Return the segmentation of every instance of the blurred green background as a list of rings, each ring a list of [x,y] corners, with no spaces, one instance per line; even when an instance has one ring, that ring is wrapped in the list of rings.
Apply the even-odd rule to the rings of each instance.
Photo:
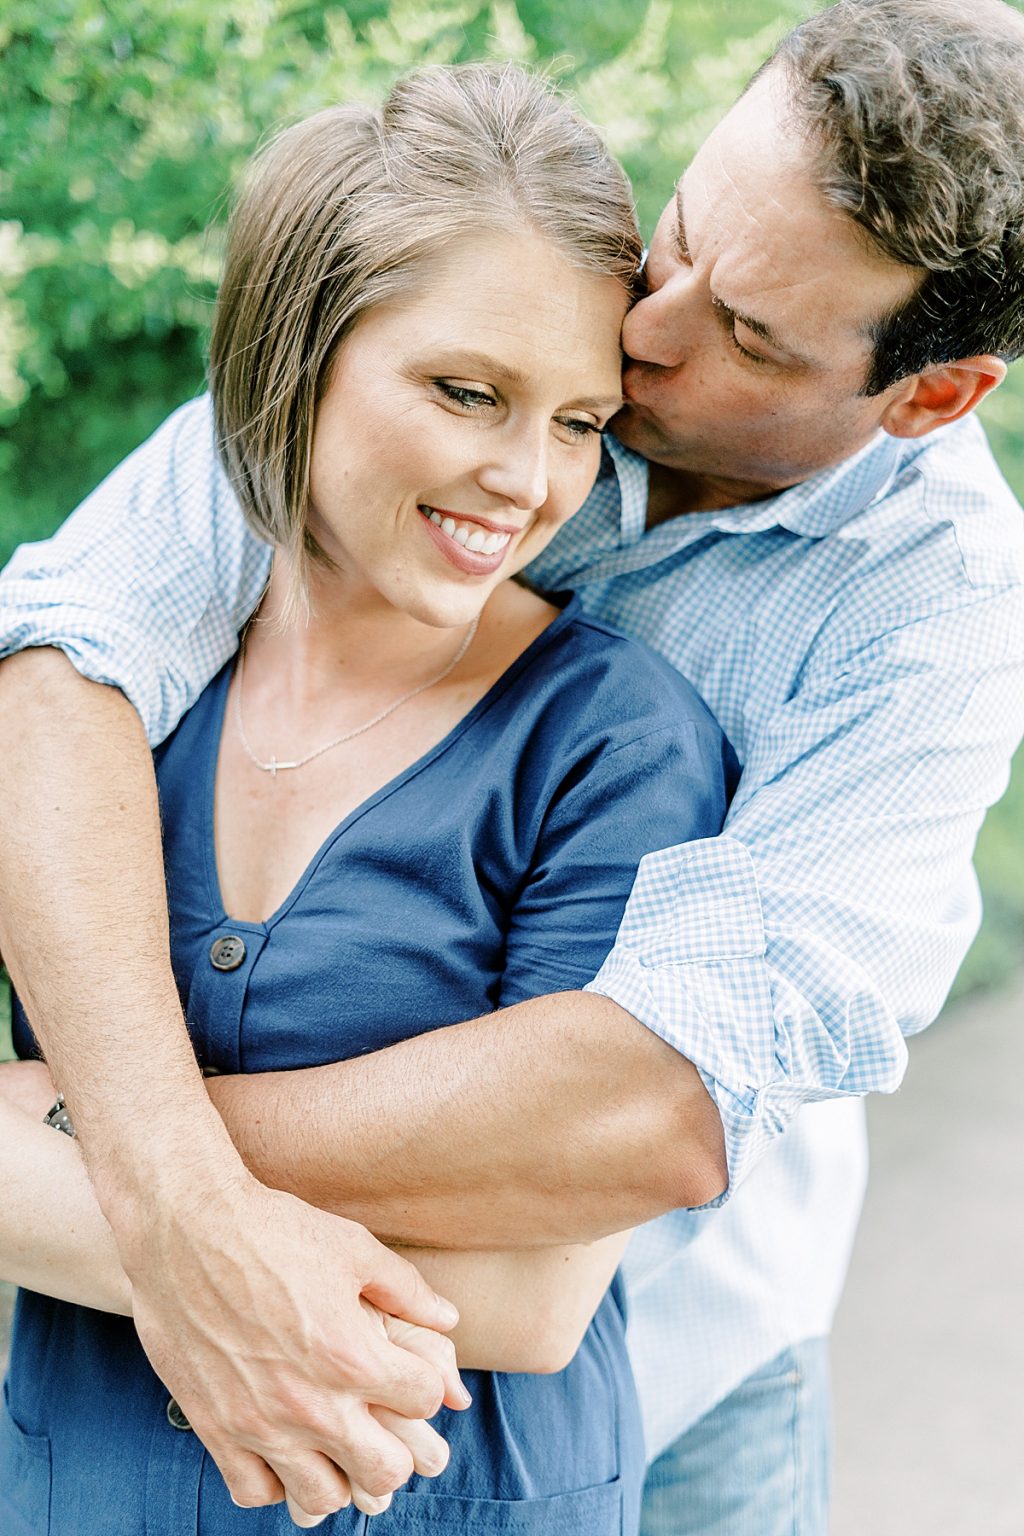
[[[602,129],[632,175],[646,235],[695,147],[781,33],[816,7],[805,0],[653,0],[644,8],[629,0],[392,0],[220,0],[46,0],[6,0],[0,14],[0,67],[4,84],[0,149],[0,565],[18,543],[49,533],[83,495],[178,404],[202,388],[206,332],[218,270],[223,219],[232,179],[268,129],[340,99],[378,99],[396,73],[422,62],[508,56],[551,66]],[[987,819],[977,859],[986,899],[986,924],[957,982],[959,991],[1002,983],[1024,959],[1024,756],[1019,756],[1011,791]],[[982,411],[1005,474],[1024,498],[1024,364]]]

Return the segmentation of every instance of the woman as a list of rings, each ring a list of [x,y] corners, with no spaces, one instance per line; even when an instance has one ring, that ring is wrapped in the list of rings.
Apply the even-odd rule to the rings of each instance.
[[[233,219],[212,344],[211,379],[218,447],[247,515],[276,551],[268,590],[240,650],[157,753],[175,970],[200,1062],[216,1073],[314,1066],[592,977],[611,943],[642,853],[717,830],[724,808],[721,737],[697,698],[669,667],[583,615],[575,599],[552,604],[511,580],[583,501],[598,469],[600,431],[620,403],[618,336],[641,254],[626,183],[592,133],[536,82],[512,68],[475,67],[419,74],[397,87],[383,110],[333,109],[284,134],[259,161]],[[0,1122],[14,1194],[0,1223],[0,1269],[21,1283],[0,1448],[0,1523],[6,1536],[46,1533],[286,1531],[281,1506],[238,1512],[214,1466],[151,1370],[127,1320],[128,1291],[70,1142],[6,1110]],[[644,1462],[615,1271],[625,1236],[582,1248],[501,1254],[416,1252],[416,1263],[462,1312],[455,1340],[474,1406],[438,1419],[452,1462],[439,1480],[429,1441],[418,1442],[417,1474],[378,1519],[386,1531],[633,1532]],[[348,1491],[339,1475],[330,1531],[350,1531],[385,1504]],[[56,1197],[71,1236],[58,1242],[33,1213]],[[32,1044],[20,1015],[15,1036],[24,1055]]]

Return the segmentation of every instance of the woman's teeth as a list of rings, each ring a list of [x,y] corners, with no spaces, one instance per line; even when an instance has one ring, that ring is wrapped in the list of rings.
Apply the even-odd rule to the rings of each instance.
[[[479,528],[459,522],[450,516],[444,516],[434,509],[424,506],[422,509],[432,523],[439,527],[443,533],[471,552],[489,555],[499,552],[510,542],[511,533],[486,533]]]

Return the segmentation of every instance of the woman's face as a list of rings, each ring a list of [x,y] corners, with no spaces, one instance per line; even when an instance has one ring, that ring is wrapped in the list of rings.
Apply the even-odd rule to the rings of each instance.
[[[317,412],[311,457],[309,529],[338,570],[315,578],[317,597],[378,600],[431,626],[455,626],[477,615],[494,586],[526,565],[586,499],[599,463],[599,431],[621,404],[619,335],[628,299],[615,279],[579,271],[540,237],[518,233],[481,235],[446,252],[441,262],[404,299],[375,307],[362,317],[339,351],[330,384]]]

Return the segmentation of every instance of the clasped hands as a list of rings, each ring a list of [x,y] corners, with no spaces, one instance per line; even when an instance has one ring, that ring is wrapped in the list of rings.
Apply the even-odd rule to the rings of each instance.
[[[412,1472],[434,1477],[448,1464],[448,1446],[427,1421],[442,1405],[462,1409],[469,1403],[446,1332],[458,1319],[454,1308],[431,1290],[414,1266],[379,1243],[365,1228],[258,1183],[241,1167],[189,1167],[185,1159],[176,1185],[163,1189],[144,1215],[114,1234],[131,1284],[134,1321],[147,1356],[219,1467],[234,1502],[250,1508],[286,1500],[295,1524],[308,1527],[351,1503],[369,1514],[381,1512]],[[38,1119],[49,1109],[55,1093],[44,1063],[0,1063],[0,1092]]]

